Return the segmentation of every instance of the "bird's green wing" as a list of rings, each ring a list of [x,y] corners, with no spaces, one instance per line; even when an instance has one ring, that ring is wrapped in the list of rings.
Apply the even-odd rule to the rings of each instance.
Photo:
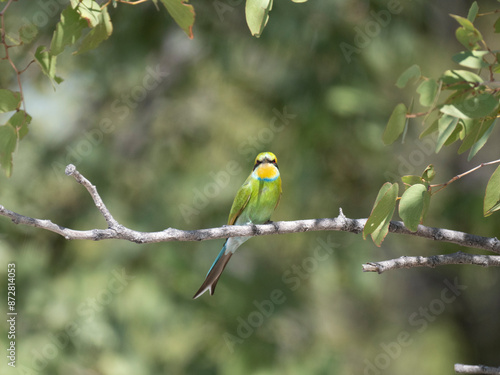
[[[277,208],[280,202],[282,193],[282,189],[281,178],[279,177],[277,182],[279,185],[279,194],[276,204],[274,208],[275,209]]]
[[[244,184],[240,187],[234,200],[231,209],[228,220],[228,225],[233,225],[241,213],[248,203],[251,197],[252,192],[252,188],[249,178]]]

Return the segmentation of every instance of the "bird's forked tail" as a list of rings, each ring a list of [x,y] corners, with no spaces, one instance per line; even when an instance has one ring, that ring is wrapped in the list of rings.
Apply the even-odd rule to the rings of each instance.
[[[207,275],[205,280],[199,289],[192,298],[195,299],[202,295],[202,294],[208,290],[210,292],[210,296],[214,294],[215,288],[220,277],[228,262],[233,254],[234,253],[230,251],[226,253],[226,248],[227,240],[221,251],[215,260],[210,269]]]

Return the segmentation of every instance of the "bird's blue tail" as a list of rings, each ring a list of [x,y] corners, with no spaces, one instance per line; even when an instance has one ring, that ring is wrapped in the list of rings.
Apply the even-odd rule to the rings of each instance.
[[[227,239],[223,246],[220,252],[214,261],[212,265],[207,273],[207,277],[208,275],[215,265],[220,259],[225,252],[226,250]]]

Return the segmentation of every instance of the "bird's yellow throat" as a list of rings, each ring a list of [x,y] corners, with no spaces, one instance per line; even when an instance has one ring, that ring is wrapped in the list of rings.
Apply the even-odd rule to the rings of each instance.
[[[260,165],[259,165],[257,169],[256,168],[256,173],[259,179],[268,180],[273,180],[279,176],[279,172],[277,168],[272,164],[268,163],[264,163]]]

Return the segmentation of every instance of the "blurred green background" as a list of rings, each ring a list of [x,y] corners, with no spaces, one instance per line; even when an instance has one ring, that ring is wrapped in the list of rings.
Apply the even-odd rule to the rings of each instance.
[[[11,210],[76,229],[105,228],[105,223],[85,189],[63,173],[69,162],[95,184],[117,221],[136,230],[155,231],[167,228],[196,229],[225,225],[234,194],[250,172],[256,153],[270,150],[277,155],[283,181],[283,196],[273,221],[337,216],[340,206],[349,218],[367,217],[380,186],[405,174],[420,174],[431,161],[436,166],[439,183],[482,162],[498,158],[498,131],[472,162],[457,154],[455,145],[435,154],[432,139],[419,141],[420,121],[412,121],[405,143],[384,147],[380,139],[386,122],[397,102],[410,102],[416,86],[401,91],[394,84],[399,74],[412,64],[420,64],[424,75],[434,77],[455,66],[450,57],[462,49],[453,34],[458,25],[448,14],[466,15],[470,1],[311,1],[301,4],[284,1],[275,2],[269,22],[260,40],[250,36],[244,20],[244,3],[238,0],[192,1],[196,11],[195,40],[189,40],[163,9],[159,13],[151,3],[109,9],[115,32],[96,50],[77,57],[66,51],[58,60],[58,74],[66,80],[54,90],[35,65],[22,75],[28,111],[34,119],[15,156],[12,179],[0,174],[0,204]],[[17,368],[11,371],[4,356],[1,374],[288,374],[452,374],[454,362],[500,366],[499,269],[462,266],[392,271],[382,275],[362,273],[361,263],[408,255],[429,255],[471,250],[411,237],[389,235],[380,249],[355,234],[318,232],[259,237],[244,244],[230,262],[214,294],[191,300],[224,240],[141,245],[118,241],[68,241],[55,234],[0,219],[0,285],[4,285],[8,262],[17,263]],[[492,168],[481,170],[452,185],[433,198],[426,224],[493,237],[498,236],[500,215],[482,218],[482,196]],[[40,33],[35,45],[48,44],[64,2],[14,2],[5,20],[16,30],[20,23],[40,22]],[[499,47],[492,29],[493,17],[483,17],[476,23],[493,49]],[[14,77],[6,62],[0,62],[2,87],[15,87]],[[347,56],[340,47],[362,41],[367,32],[371,34],[358,52]],[[496,9],[496,1],[479,1],[480,12]],[[17,62],[27,61],[32,47],[18,51]],[[5,322],[0,327],[3,348],[7,343]],[[0,288],[1,302],[6,307],[6,287]],[[400,12],[388,13],[387,8],[396,4]]]

